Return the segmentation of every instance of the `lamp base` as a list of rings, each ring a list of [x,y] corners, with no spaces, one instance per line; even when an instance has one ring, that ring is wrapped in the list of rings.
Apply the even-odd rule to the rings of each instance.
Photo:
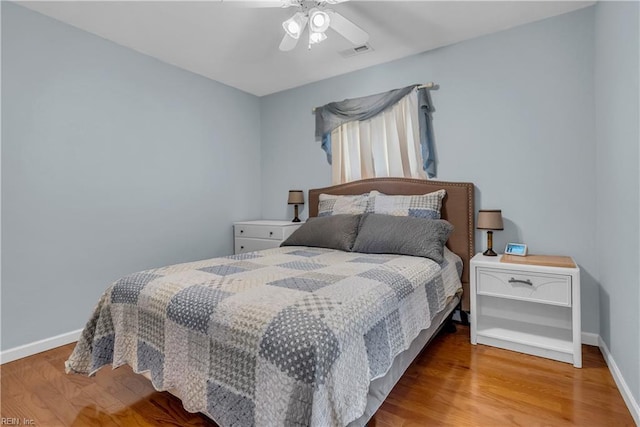
[[[301,221],[298,216],[298,204],[294,205],[294,220],[293,218],[292,222],[296,223]]]
[[[497,256],[497,253],[496,253],[490,248],[483,252],[484,257],[485,256]]]
[[[493,231],[488,229],[487,234],[487,244],[488,248],[487,249],[483,254],[485,256],[497,256],[497,254],[493,251],[492,246],[493,248]]]

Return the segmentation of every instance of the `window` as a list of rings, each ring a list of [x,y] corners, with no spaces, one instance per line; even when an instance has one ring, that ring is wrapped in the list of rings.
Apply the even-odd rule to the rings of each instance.
[[[388,177],[431,178],[435,176],[435,160],[431,119],[432,108],[428,88],[438,88],[432,83],[427,85],[414,85],[380,94],[332,103],[316,108],[316,137],[322,141],[322,148],[326,151],[328,160],[332,167],[332,180],[334,184],[375,177]]]

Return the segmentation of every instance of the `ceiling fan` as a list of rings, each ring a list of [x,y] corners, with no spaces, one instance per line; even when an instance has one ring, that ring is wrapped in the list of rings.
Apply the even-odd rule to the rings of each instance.
[[[281,24],[286,32],[280,44],[279,49],[283,51],[288,51],[295,48],[306,26],[308,25],[308,48],[310,49],[313,44],[319,43],[327,38],[326,29],[331,28],[354,45],[357,46],[365,44],[369,37],[368,33],[340,14],[331,9],[326,8],[326,5],[339,3],[346,0],[326,0],[322,1],[312,0],[285,0],[282,7],[295,7],[298,9],[295,14]]]
[[[293,7],[298,9],[293,15],[282,23],[285,34],[279,46],[280,51],[290,51],[296,47],[306,27],[308,26],[308,48],[327,39],[326,31],[329,27],[356,46],[364,45],[369,40],[369,34],[351,21],[332,9],[327,8],[327,6],[344,2],[349,0],[277,0],[247,1],[244,5],[251,7],[279,7],[286,8]],[[228,2],[241,2],[244,0],[221,0]]]

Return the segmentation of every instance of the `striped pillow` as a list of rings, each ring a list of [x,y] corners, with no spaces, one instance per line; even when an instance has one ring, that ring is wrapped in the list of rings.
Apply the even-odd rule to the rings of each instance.
[[[441,211],[442,201],[447,192],[443,189],[428,194],[404,196],[396,195],[386,195],[377,191],[372,191],[369,196],[369,204],[367,208],[367,212],[397,216],[404,216],[433,219],[441,219]]]

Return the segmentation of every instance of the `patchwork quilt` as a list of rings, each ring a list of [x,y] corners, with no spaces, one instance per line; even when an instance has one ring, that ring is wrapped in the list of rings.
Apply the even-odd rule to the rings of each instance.
[[[128,275],[111,285],[102,296],[66,366],[68,372],[92,375],[103,366],[129,364],[136,373],[149,371],[155,389],[176,391],[188,411],[205,413],[222,426],[272,426],[279,425],[344,426],[364,413],[370,381],[386,373],[396,355],[406,349],[421,330],[429,327],[433,317],[445,307],[447,298],[459,290],[462,263],[456,255],[446,250],[443,265],[425,258],[394,255],[374,255],[305,247],[282,247],[268,250],[165,267]]]

